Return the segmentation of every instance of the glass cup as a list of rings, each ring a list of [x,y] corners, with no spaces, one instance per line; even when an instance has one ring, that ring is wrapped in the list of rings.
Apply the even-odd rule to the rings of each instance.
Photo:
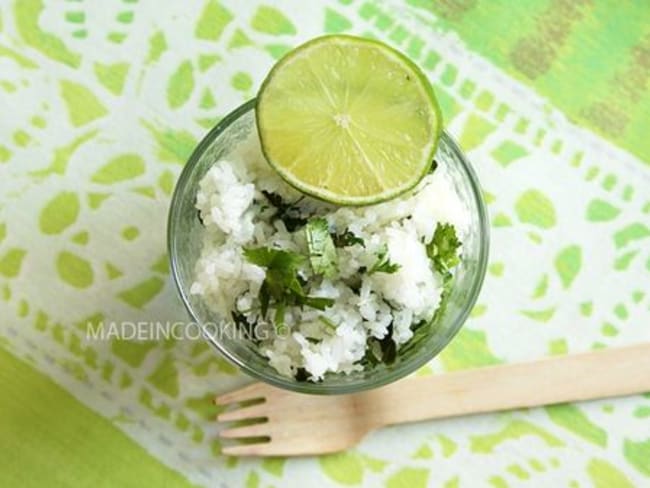
[[[225,157],[255,129],[255,100],[250,100],[232,112],[207,134],[194,151],[184,168],[175,187],[168,218],[168,248],[171,264],[171,273],[181,298],[191,317],[202,329],[206,340],[221,354],[251,376],[278,387],[303,393],[322,394],[344,394],[377,387],[397,380],[415,371],[434,357],[448,344],[464,323],[477,299],[486,271],[489,243],[489,229],[487,213],[477,178],[469,163],[455,142],[443,131],[435,158],[438,163],[446,166],[456,190],[468,207],[471,217],[470,230],[463,243],[461,263],[455,268],[452,289],[446,299],[446,306],[442,314],[438,314],[429,335],[415,348],[408,348],[406,353],[398,355],[394,363],[387,365],[382,363],[351,374],[328,374],[322,382],[297,381],[279,374],[259,352],[252,342],[233,333],[216,333],[215,327],[233,327],[230,321],[211,312],[200,296],[190,294],[189,290],[194,280],[195,264],[201,252],[203,227],[198,218],[195,202],[199,182],[214,163]]]

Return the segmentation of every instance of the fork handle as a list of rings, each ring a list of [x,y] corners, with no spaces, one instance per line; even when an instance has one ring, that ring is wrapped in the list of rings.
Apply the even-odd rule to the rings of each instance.
[[[546,359],[525,363],[502,365],[426,377],[417,377],[362,394],[359,399],[369,411],[373,421],[378,426],[460,415],[496,411],[626,395],[650,391],[650,342],[639,345]]]

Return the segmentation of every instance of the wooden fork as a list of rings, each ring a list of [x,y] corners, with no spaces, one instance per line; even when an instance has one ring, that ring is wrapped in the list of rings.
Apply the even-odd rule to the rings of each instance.
[[[495,366],[425,377],[409,378],[381,388],[348,395],[326,396],[299,394],[258,383],[218,396],[215,400],[218,406],[261,399],[259,404],[227,411],[218,415],[217,420],[223,422],[259,419],[259,423],[222,430],[219,437],[227,439],[268,438],[265,441],[223,447],[223,453],[229,455],[286,456],[328,453],[343,450],[356,444],[370,431],[388,425],[461,415],[625,395],[650,391],[650,343],[634,346],[545,359],[534,362]]]

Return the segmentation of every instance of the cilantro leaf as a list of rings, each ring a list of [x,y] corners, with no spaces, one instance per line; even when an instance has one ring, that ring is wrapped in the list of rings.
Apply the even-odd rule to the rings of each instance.
[[[427,255],[431,259],[436,270],[444,276],[448,274],[450,269],[457,265],[460,261],[460,257],[457,252],[462,243],[458,238],[454,226],[448,223],[442,224],[438,223],[435,230],[432,240],[426,246]]]
[[[286,304],[293,294],[304,294],[297,276],[298,267],[304,262],[304,257],[291,251],[262,247],[260,248],[244,248],[244,257],[250,262],[259,266],[266,268],[266,276],[260,288],[258,297],[261,307],[261,313],[264,318],[272,301],[276,304]],[[283,311],[280,311],[279,317],[283,318]]]
[[[259,291],[258,298],[260,302],[261,312],[262,317],[266,317],[268,310],[270,300],[270,296],[268,288],[268,284],[264,281],[261,286]]]
[[[334,304],[334,299],[325,297],[304,296],[299,299],[298,302],[299,305],[305,305],[322,311]]]
[[[341,234],[332,233],[331,236],[335,247],[345,247],[352,246],[356,244],[360,244],[361,246],[365,247],[365,243],[363,239],[357,236],[349,230],[347,229]]]
[[[389,365],[395,362],[397,355],[397,349],[396,344],[392,337],[393,333],[393,324],[391,323],[388,327],[387,333],[385,335],[381,340],[374,337],[367,338],[367,351],[362,361],[371,365],[375,365],[382,362]]]
[[[329,232],[329,227],[326,219],[322,218],[311,218],[305,226],[305,232],[309,254],[310,262],[314,273],[329,277],[333,277],[337,270],[337,258],[335,246]]]
[[[280,326],[284,325],[284,320],[286,308],[286,304],[283,302],[279,302],[276,307],[274,319],[274,322],[276,326]]]
[[[325,325],[325,326],[329,332],[335,332],[337,328],[337,324],[335,324],[332,320],[322,315],[318,317],[318,320]]]
[[[271,219],[280,219],[285,225],[286,228],[290,233],[302,227],[307,223],[307,219],[301,216],[300,210],[296,205],[297,202],[289,203],[285,202],[279,194],[263,190],[262,193],[270,204],[277,210]]]
[[[402,357],[406,357],[406,355],[412,353],[412,351],[420,349],[424,341],[431,336],[433,328],[437,322],[437,311],[432,320],[426,321],[423,320],[416,323],[411,326],[411,330],[413,331],[413,335],[406,343],[401,345],[399,349],[399,352]],[[443,296],[443,300],[447,297]]]
[[[295,380],[298,382],[303,382],[307,381],[310,375],[304,367],[299,367],[296,369],[295,376]]]
[[[269,307],[273,306],[275,310],[274,320],[276,327],[283,325],[286,306],[307,306],[322,310],[334,304],[334,300],[330,298],[309,296],[305,293],[299,272],[299,268],[305,261],[304,256],[291,251],[262,247],[260,248],[244,248],[244,257],[250,262],[266,269],[265,278],[260,288],[258,298],[260,305],[262,317],[266,317]]]
[[[394,273],[401,267],[400,264],[391,262],[388,253],[388,247],[384,244],[380,249],[377,254],[377,260],[373,266],[367,271],[369,275],[373,274],[377,272],[382,272],[391,274]]]
[[[304,261],[304,257],[301,255],[294,252],[280,249],[276,249],[265,247],[258,248],[244,248],[244,256],[248,261],[261,267],[274,268],[289,268],[294,269],[301,265]]]

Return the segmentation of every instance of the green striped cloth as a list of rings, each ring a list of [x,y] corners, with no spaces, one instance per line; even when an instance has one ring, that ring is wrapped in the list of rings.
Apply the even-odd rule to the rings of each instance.
[[[235,459],[222,456],[212,396],[250,381],[201,341],[88,339],[87,332],[100,324],[178,321],[186,318],[169,278],[165,242],[166,213],[172,189],[184,162],[200,138],[235,106],[252,97],[274,61],[298,43],[324,33],[346,32],[382,39],[408,54],[425,70],[439,94],[447,130],[457,138],[478,170],[492,220],[492,251],[485,287],[464,329],[438,358],[416,373],[422,375],[641,342],[650,339],[650,138],[646,137],[650,107],[650,9],[644,1],[492,0],[318,0],[306,4],[297,0],[191,0],[180,2],[145,0],[9,0],[0,4],[0,433],[0,486],[297,486],[477,487],[554,486],[613,488],[650,485],[650,395],[400,426],[377,432],[346,453],[312,458]]]

